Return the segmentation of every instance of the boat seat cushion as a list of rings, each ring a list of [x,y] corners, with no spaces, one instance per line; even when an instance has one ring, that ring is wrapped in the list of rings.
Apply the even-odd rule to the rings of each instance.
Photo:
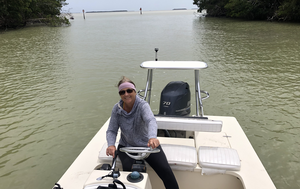
[[[168,144],[161,144],[161,146],[165,154],[167,159],[170,166],[173,170],[185,170],[192,171],[196,168],[197,164],[197,153],[195,147],[189,146],[178,145]]]
[[[239,156],[236,150],[231,148],[220,147],[216,147],[200,146],[198,151],[199,163],[199,164],[202,169],[202,173],[205,174],[205,172],[208,174],[220,173],[224,173],[227,171],[239,171],[241,166]]]

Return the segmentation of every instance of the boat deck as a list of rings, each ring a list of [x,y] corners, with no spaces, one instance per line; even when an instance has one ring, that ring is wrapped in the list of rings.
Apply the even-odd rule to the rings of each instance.
[[[251,144],[237,121],[234,117],[226,117],[208,116],[209,119],[216,120],[221,120],[223,123],[222,132],[195,132],[194,135],[195,135],[194,139],[182,138],[171,138],[159,137],[161,145],[168,144],[188,146],[194,147],[198,152],[199,146],[223,147],[237,150],[241,164],[241,169],[238,171],[228,171],[224,174],[202,175],[202,169],[198,163],[192,171],[173,170],[175,175],[181,188],[187,188],[187,186],[192,186],[190,181],[196,179],[195,185],[199,188],[214,188],[217,186],[222,186],[222,188],[235,188],[264,189],[266,188],[271,189],[276,188],[258,157]],[[103,145],[106,145],[106,130],[108,126],[109,119],[94,137],[65,173],[58,182],[64,189],[79,189],[83,188],[84,184],[91,173],[98,164],[98,155]],[[151,168],[147,168],[148,172],[153,188],[157,189],[162,188],[162,183]]]

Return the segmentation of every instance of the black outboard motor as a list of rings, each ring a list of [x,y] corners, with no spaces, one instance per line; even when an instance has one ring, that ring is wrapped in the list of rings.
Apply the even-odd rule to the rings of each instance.
[[[188,83],[181,81],[171,81],[173,82],[168,83],[161,93],[161,99],[160,103],[159,114],[157,115],[174,116],[187,116],[189,115],[191,110],[190,97],[190,92]],[[158,129],[158,136],[170,137],[174,137],[185,138],[186,136],[186,131],[164,130]]]
[[[161,98],[160,102],[159,115],[167,115],[180,116],[184,116],[189,115],[191,110],[190,105],[190,92],[188,83],[181,81],[173,81],[169,83],[168,83],[161,93]]]

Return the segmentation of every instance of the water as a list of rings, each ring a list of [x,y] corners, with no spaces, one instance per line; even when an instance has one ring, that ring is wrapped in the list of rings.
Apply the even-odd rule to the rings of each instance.
[[[204,101],[204,114],[210,115],[236,116],[275,184],[278,189],[295,189],[300,187],[300,163],[300,138],[299,112],[300,86],[299,76],[300,66],[299,39],[300,28],[299,24],[246,21],[217,18],[195,18],[192,11],[166,11],[164,12],[145,12],[140,16],[138,12],[118,13],[86,14],[86,21],[77,13],[71,27],[52,28],[48,27],[32,27],[0,34],[0,168],[1,188],[23,189],[36,188],[51,188],[108,118],[112,107],[119,99],[116,86],[118,80],[124,75],[134,80],[138,89],[143,89],[146,81],[146,71],[138,67],[141,62],[155,59],[154,48],[159,47],[158,60],[199,60],[208,63],[208,68],[200,72],[202,89],[207,90],[212,97]],[[194,86],[193,73],[189,71],[180,72],[154,71],[154,95],[151,103],[154,112],[158,112],[159,92],[170,80],[183,80],[189,82],[192,90]]]

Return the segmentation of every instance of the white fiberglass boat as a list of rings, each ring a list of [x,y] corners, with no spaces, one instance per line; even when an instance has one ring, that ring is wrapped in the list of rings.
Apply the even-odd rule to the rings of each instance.
[[[183,81],[175,82],[170,82],[164,89],[161,95],[160,109],[159,114],[155,116],[158,124],[158,138],[165,153],[176,178],[180,188],[185,189],[191,188],[208,189],[214,189],[218,188],[229,189],[273,189],[275,187],[267,172],[236,119],[233,117],[211,116],[204,115],[203,110],[202,100],[210,96],[207,92],[200,90],[199,71],[207,67],[207,63],[196,61],[148,61],[143,63],[139,66],[144,69],[148,69],[147,82],[144,90],[139,91],[139,96],[150,103],[152,84],[153,70],[158,69],[189,70],[194,71],[195,79],[196,115],[189,117],[190,109],[190,98],[189,85]],[[149,165],[146,164],[147,171],[124,172],[118,157],[114,162],[114,166],[112,157],[106,156],[105,152],[107,147],[106,138],[106,132],[108,125],[109,119],[73,163],[57,183],[54,188],[73,189],[90,189],[113,188],[142,189],[160,189],[164,188],[163,183]],[[147,149],[143,149],[139,155],[147,154]],[[201,97],[201,93],[206,93],[205,98]]]
[[[200,12],[194,12],[194,15],[197,17],[203,17],[207,16],[207,11],[208,10],[204,9]]]

